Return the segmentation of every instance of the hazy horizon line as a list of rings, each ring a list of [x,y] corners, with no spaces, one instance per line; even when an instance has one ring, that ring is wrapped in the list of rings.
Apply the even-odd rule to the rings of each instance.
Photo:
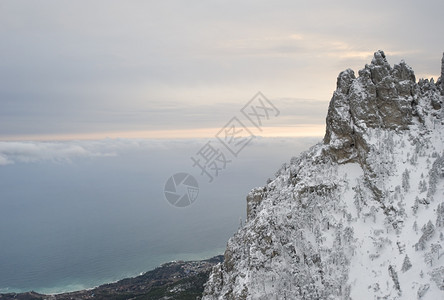
[[[6,136],[0,136],[0,142],[17,141],[59,141],[82,140],[122,139],[176,139],[199,138],[212,138],[222,129],[217,127],[210,127],[208,128],[174,129],[154,130],[143,130],[121,131],[106,132],[84,133],[54,134],[29,134]],[[325,124],[299,124],[292,126],[266,127],[261,127],[262,131],[252,129],[254,135],[264,137],[312,137],[323,136],[325,133]]]

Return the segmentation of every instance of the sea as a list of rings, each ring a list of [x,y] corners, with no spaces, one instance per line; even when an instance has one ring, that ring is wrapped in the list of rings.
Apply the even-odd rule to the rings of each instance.
[[[242,226],[246,216],[246,196],[252,188],[264,185],[268,178],[272,178],[281,165],[319,141],[319,137],[307,138],[257,138],[235,156],[218,144],[219,153],[225,153],[226,164],[211,178],[190,159],[199,155],[210,140],[203,139],[149,140],[109,139],[97,141],[25,142],[0,142],[0,293],[35,291],[40,293],[51,294],[90,288],[152,270],[163,263],[175,260],[197,260],[223,254],[228,239]],[[167,180],[176,173],[187,173],[198,181],[198,194],[189,206],[178,207],[166,200],[164,191]]]

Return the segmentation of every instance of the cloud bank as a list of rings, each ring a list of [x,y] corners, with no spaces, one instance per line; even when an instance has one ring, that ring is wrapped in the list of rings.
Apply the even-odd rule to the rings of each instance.
[[[62,162],[69,162],[75,158],[95,157],[104,156],[113,156],[117,154],[111,151],[107,152],[105,147],[103,149],[104,143],[90,142],[0,142],[0,165],[5,165],[17,163],[27,163],[43,161]]]
[[[209,141],[213,143],[218,143],[216,139],[202,138],[191,138],[189,139],[111,139],[87,141],[69,141],[47,142],[32,141],[4,142],[0,142],[0,166],[22,163],[50,162],[55,163],[72,163],[75,159],[82,158],[86,158],[93,159],[103,157],[112,157],[124,155],[130,155],[135,151],[143,151],[148,154],[152,151],[159,151],[165,153],[173,153],[177,151],[182,151],[185,160],[187,159]],[[272,148],[279,144],[279,148],[284,146],[291,147],[295,145],[302,147],[308,141],[320,140],[322,137],[264,137],[256,136],[249,147],[256,147],[259,149]],[[221,144],[215,145],[219,147],[223,147]],[[167,154],[164,159],[168,159]]]

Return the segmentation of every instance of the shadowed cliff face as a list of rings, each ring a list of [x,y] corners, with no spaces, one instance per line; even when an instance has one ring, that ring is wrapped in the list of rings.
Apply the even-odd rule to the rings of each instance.
[[[421,88],[425,82],[416,83],[414,72],[404,61],[391,67],[387,61],[383,51],[376,51],[372,62],[359,71],[359,75],[356,79],[354,72],[349,69],[340,73],[337,80],[337,88],[333,95],[329,106],[327,118],[327,128],[323,143],[330,145],[331,153],[338,162],[357,161],[363,162],[359,154],[367,152],[368,147],[362,138],[362,134],[368,128],[378,128],[394,130],[407,130],[414,117],[418,117],[422,121],[420,113],[417,109],[418,98],[423,94]],[[441,109],[440,100],[430,101],[434,109]],[[435,86],[432,82],[432,89],[442,88],[442,86]]]

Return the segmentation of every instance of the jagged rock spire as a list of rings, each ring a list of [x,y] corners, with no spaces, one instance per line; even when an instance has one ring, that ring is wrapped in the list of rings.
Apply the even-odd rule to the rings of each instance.
[[[386,58],[384,51],[380,50],[379,50],[374,53],[374,56],[371,63],[374,65],[385,66],[390,66]]]
[[[444,52],[443,55],[442,59],[441,72],[441,79],[440,77],[441,83],[441,94],[444,95]]]
[[[383,50],[375,52],[372,61],[359,71],[359,77],[356,78],[353,71],[349,69],[340,73],[337,80],[337,88],[331,100],[327,116],[327,128],[324,143],[332,145],[332,151],[338,160],[343,161],[358,159],[357,150],[367,151],[360,135],[368,128],[405,129],[411,124],[415,106],[416,80],[413,70],[403,61],[392,68],[388,62]]]

